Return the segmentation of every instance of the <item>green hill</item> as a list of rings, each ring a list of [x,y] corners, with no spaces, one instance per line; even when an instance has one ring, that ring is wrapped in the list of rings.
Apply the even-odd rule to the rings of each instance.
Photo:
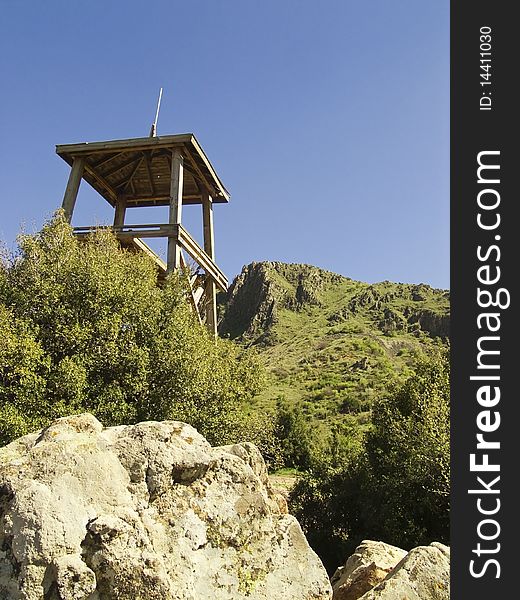
[[[277,398],[284,397],[289,403],[298,403],[310,421],[329,426],[335,422],[353,418],[361,424],[368,422],[372,400],[382,395],[394,384],[402,381],[412,373],[419,355],[430,352],[434,346],[446,344],[449,333],[449,291],[436,289],[424,284],[406,284],[387,282],[369,284],[353,280],[309,265],[263,262],[247,265],[235,279],[227,295],[219,298],[220,333],[248,346],[256,346],[268,372],[269,379],[267,389],[255,400],[254,409],[263,410],[274,408]]]

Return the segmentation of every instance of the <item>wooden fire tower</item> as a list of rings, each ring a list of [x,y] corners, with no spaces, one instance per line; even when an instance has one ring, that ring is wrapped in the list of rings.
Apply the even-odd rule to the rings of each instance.
[[[229,202],[229,195],[200,145],[193,134],[172,135],[101,142],[58,145],[55,152],[71,166],[62,206],[70,222],[72,217],[81,179],[87,181],[115,210],[112,229],[123,246],[132,250],[148,252],[154,258],[162,274],[185,267],[184,251],[199,265],[190,278],[192,305],[201,321],[205,323],[210,332],[216,335],[216,288],[226,292],[228,285],[227,279],[215,262],[213,219],[213,204]],[[169,206],[169,223],[141,224],[127,224],[125,220],[127,208]],[[183,205],[201,204],[202,210],[204,249],[202,249],[181,223]],[[166,265],[142,240],[148,238],[167,238],[168,245]],[[85,237],[99,226],[74,227],[74,234]]]

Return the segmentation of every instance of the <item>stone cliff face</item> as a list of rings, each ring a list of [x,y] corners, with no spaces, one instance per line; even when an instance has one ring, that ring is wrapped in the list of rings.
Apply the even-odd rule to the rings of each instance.
[[[449,315],[440,315],[430,310],[420,310],[415,312],[411,311],[408,321],[411,324],[417,323],[423,331],[430,333],[433,337],[443,337],[448,338],[450,334],[450,320]]]
[[[259,335],[268,330],[277,320],[277,302],[281,295],[268,276],[268,269],[265,263],[253,263],[243,268],[240,275],[236,277],[228,293],[225,315],[220,327],[220,332],[233,338],[241,336],[248,336]]]
[[[296,520],[287,514],[284,500],[271,490],[262,458],[253,444],[214,448],[190,426],[177,422],[150,422],[105,429],[91,414],[59,419],[43,431],[23,437],[0,450],[0,598],[14,600],[100,600],[125,599],[198,600],[205,599],[254,600],[279,598],[301,600],[331,598],[331,589],[324,569],[315,553],[311,550]]]
[[[306,264],[289,264],[278,262],[259,262],[245,266],[239,276],[235,278],[226,298],[224,316],[220,328],[221,334],[235,338],[240,337],[246,340],[265,341],[271,328],[278,321],[278,309],[285,308],[296,311],[306,305],[311,306],[320,306],[319,292],[328,285],[340,282],[344,277]]]

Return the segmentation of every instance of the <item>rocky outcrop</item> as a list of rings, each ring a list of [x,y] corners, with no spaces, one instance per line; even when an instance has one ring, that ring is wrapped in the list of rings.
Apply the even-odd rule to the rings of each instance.
[[[357,547],[355,553],[349,558],[344,566],[338,569],[331,580],[334,592],[333,600],[450,600],[450,549],[442,544],[435,542],[428,546],[420,546],[408,552],[387,544],[365,540]]]
[[[296,520],[286,513],[285,501],[271,490],[263,460],[253,444],[214,448],[190,426],[179,422],[146,422],[131,426],[104,428],[91,414],[59,419],[43,431],[23,437],[0,450],[0,598],[14,600],[136,600],[265,599],[306,600],[331,598],[326,572],[305,538]]]
[[[225,301],[226,309],[219,328],[219,332],[232,338],[242,337],[255,340],[268,332],[277,319],[277,310],[280,298],[283,294],[283,290],[279,290],[268,275],[268,263],[253,263],[244,267],[240,275],[236,277],[231,286],[226,297],[220,297]]]
[[[275,343],[269,336],[272,327],[277,321],[277,313],[280,308],[286,308],[297,311],[306,305],[313,306],[320,306],[320,293],[324,288],[347,278],[310,265],[302,264],[288,264],[280,262],[254,262],[243,267],[242,272],[234,280],[226,297],[220,299],[225,306],[224,314],[219,329],[220,334],[256,343]]]
[[[422,330],[428,332],[433,337],[441,337],[448,338],[450,334],[450,320],[449,315],[443,314],[439,314],[431,310],[421,310],[412,312],[407,321],[411,324],[418,324]]]

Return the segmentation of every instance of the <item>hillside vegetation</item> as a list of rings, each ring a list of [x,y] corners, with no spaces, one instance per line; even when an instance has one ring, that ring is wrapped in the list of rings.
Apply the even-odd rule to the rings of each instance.
[[[256,347],[269,375],[267,387],[253,400],[252,408],[259,413],[274,409],[278,399],[284,398],[289,405],[300,407],[307,420],[323,430],[346,422],[364,424],[369,421],[369,412],[374,400],[383,397],[412,375],[420,358],[445,345],[449,332],[449,292],[424,285],[385,282],[373,284],[362,283],[309,265],[261,262],[247,265],[233,283],[227,297],[220,297],[221,320],[220,333],[245,345]]]

